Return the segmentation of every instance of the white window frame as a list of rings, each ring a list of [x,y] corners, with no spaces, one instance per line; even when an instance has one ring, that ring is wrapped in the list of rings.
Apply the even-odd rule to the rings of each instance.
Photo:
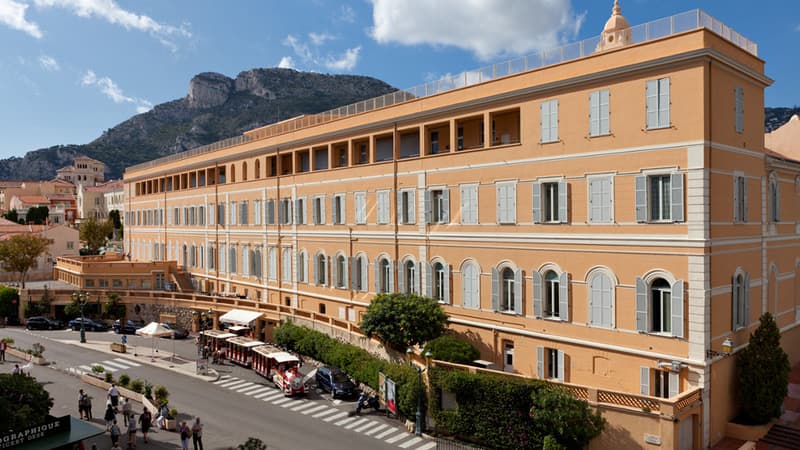
[[[376,192],[377,210],[377,224],[388,224],[390,221],[390,190],[382,190]]]
[[[480,309],[480,278],[481,276],[480,269],[477,263],[473,261],[467,261],[462,265],[461,272],[462,300],[462,305],[464,308],[475,309]],[[474,279],[467,278],[469,277],[468,271],[470,271],[474,269]],[[470,285],[474,282],[474,286]]]
[[[646,81],[646,129],[651,130],[668,128],[671,126],[670,117],[671,100],[670,95],[670,84],[671,82],[669,77]]]
[[[258,199],[253,201],[253,213],[254,225],[261,225],[262,223],[262,216],[261,205],[262,203],[260,199]]]
[[[611,328],[615,328],[615,297],[614,293],[615,287],[615,278],[603,270],[591,272],[587,278],[588,312],[589,324],[596,327]],[[606,311],[602,304],[603,296],[607,294],[609,298],[608,314],[609,318],[608,323],[603,321],[603,316]],[[596,289],[595,281],[601,278],[605,278],[608,283],[608,292],[604,291],[601,286]],[[594,321],[594,312],[596,309],[600,317],[600,321]]]
[[[398,193],[398,222],[401,224],[412,225],[416,223],[416,212],[415,208],[416,200],[416,189],[412,188],[410,189],[401,189]]]
[[[558,117],[558,99],[551,99],[540,103],[540,144],[559,142]]]
[[[281,281],[285,283],[291,283],[293,270],[292,269],[292,252],[291,247],[282,247],[281,261],[282,275]]]
[[[497,224],[516,224],[516,181],[504,181],[502,182],[495,182],[496,190]],[[505,190],[509,190],[512,192],[502,192]]]
[[[614,206],[615,202],[614,197],[614,175],[593,175],[587,177],[587,210],[588,222],[591,224],[605,224],[614,223]],[[609,191],[607,200],[606,201],[600,192],[600,205],[594,205],[593,190],[593,184],[597,182],[607,182],[608,182]],[[605,208],[607,208],[608,218],[604,217]]]
[[[749,326],[750,280],[750,274],[737,269],[737,271],[732,278],[731,294],[732,292],[732,315],[731,328],[734,332]]]
[[[683,173],[674,171],[648,171],[635,177],[635,205],[637,222],[644,223],[660,223],[685,222],[685,182]],[[654,199],[653,190],[653,183],[657,180],[661,180],[668,179],[669,185],[668,193],[664,193],[663,182],[659,182],[660,187],[657,191],[658,197]],[[654,215],[654,208],[657,203],[661,206],[658,214]]]
[[[324,195],[318,195],[313,198],[312,208],[313,212],[313,223],[316,225],[324,225],[326,220],[325,213],[325,202],[326,200]]]
[[[734,223],[746,223],[748,210],[747,203],[747,179],[742,172],[734,172],[733,181],[734,181],[733,188],[733,197],[734,215],[733,219]]]
[[[342,225],[346,223],[346,197],[344,193],[335,194],[332,198],[332,204],[331,213],[332,217],[331,222],[335,225]]]
[[[232,200],[229,204],[229,225],[233,226],[237,225],[238,213],[238,207],[237,202],[233,201]]]
[[[367,215],[366,194],[365,190],[358,192],[354,192],[353,197],[354,195],[355,220],[355,224],[359,225],[363,225],[367,223]]]
[[[464,184],[460,186],[460,201],[461,207],[460,216],[461,224],[470,225],[479,224],[479,218],[478,214],[479,208],[479,202],[478,198],[479,186],[476,182],[473,184]],[[470,201],[474,198],[474,202]]]
[[[589,133],[590,137],[597,137],[610,135],[610,93],[609,89],[604,89],[589,93],[589,106],[590,114]]]
[[[307,225],[306,202],[306,197],[299,197],[295,199],[295,225]]]

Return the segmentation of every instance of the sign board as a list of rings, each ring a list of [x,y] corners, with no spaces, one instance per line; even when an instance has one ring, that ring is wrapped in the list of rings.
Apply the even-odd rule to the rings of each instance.
[[[382,405],[386,405],[386,385],[385,387],[386,380],[386,376],[380,371],[378,375],[379,379],[378,381],[379,391],[379,400]]]
[[[387,411],[397,416],[396,391],[396,385],[394,381],[390,378],[386,378],[386,403]]]
[[[6,449],[21,445],[52,434],[69,431],[71,427],[70,415],[60,417],[56,417],[48,416],[47,420],[41,424],[33,426],[29,426],[24,429],[4,432],[0,437],[0,449]]]

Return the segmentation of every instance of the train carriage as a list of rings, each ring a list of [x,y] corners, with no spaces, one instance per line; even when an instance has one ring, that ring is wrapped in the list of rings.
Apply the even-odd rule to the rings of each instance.
[[[201,332],[201,340],[203,341],[203,345],[207,346],[210,354],[214,354],[218,350],[223,354],[227,353],[228,346],[227,339],[234,337],[236,337],[236,334],[218,330],[205,330]]]
[[[307,394],[307,392],[303,377],[299,370],[300,361],[297,357],[270,345],[263,345],[253,348],[253,363],[252,368],[258,373],[273,382],[277,388],[283,391],[286,396]]]
[[[227,358],[231,361],[246,367],[250,367],[253,361],[253,348],[265,345],[264,342],[251,339],[246,337],[236,336],[236,337],[227,338],[228,350]]]

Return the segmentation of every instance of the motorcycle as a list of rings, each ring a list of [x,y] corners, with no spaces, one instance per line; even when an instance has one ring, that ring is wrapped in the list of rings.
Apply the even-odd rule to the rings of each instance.
[[[356,408],[355,413],[359,415],[362,409],[367,409],[372,408],[376,411],[380,411],[380,404],[377,396],[371,395],[369,396],[362,392],[358,399]]]

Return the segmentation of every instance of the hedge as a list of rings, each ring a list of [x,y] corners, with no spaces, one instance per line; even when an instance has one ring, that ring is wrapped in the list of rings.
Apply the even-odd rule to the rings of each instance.
[[[434,367],[429,370],[429,380],[432,390],[432,398],[441,399],[444,391],[455,394],[458,409],[452,410],[442,410],[440,401],[431,401],[431,413],[438,431],[449,434],[497,449],[542,449],[546,443],[549,448],[558,448],[555,443],[565,448],[582,448],[593,438],[601,433],[605,421],[586,402],[574,398],[564,389],[539,380],[440,369]]]
[[[453,334],[445,334],[428,342],[425,346],[423,353],[430,352],[433,359],[452,362],[462,364],[470,364],[481,356],[479,351],[468,342],[459,338]]]
[[[354,345],[343,343],[321,332],[295,325],[290,322],[284,322],[275,330],[275,343],[297,353],[308,356],[326,364],[339,367],[357,382],[363,383],[378,391],[378,373],[382,372],[397,383],[397,395],[398,413],[405,417],[413,417],[417,407],[418,384],[416,368],[407,365],[392,363],[379,358]]]

